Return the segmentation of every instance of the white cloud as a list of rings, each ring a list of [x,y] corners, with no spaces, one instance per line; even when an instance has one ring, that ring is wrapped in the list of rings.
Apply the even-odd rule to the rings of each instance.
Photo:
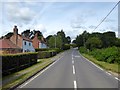
[[[47,32],[46,31],[46,29],[44,25],[42,24],[38,24],[33,27],[32,28],[32,29],[39,30],[43,33]]]
[[[91,29],[95,29],[97,27],[92,25],[88,27]]]
[[[7,4],[6,5],[6,9],[5,10],[7,11],[5,11],[9,21],[10,21],[20,24],[27,24],[34,18],[35,14],[35,12],[33,12],[30,8],[26,7],[21,7],[20,8],[19,3],[9,3]]]

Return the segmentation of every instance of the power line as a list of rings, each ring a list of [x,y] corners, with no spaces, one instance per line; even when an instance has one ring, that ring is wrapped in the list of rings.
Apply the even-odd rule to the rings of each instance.
[[[103,19],[95,28],[92,32],[98,28],[104,21],[111,13],[116,7],[120,2],[120,0],[110,11],[106,16],[104,19],[103,17]]]

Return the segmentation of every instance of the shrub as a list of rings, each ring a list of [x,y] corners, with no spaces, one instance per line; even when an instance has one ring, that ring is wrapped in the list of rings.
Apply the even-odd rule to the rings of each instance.
[[[79,48],[79,51],[82,53],[87,53],[87,48],[86,48],[82,46],[82,47]]]
[[[112,47],[101,49],[96,49],[90,52],[89,54],[96,58],[97,60],[106,62],[111,63],[120,63],[120,48],[114,46]]]
[[[65,44],[63,48],[63,50],[67,50],[70,49],[71,44],[70,46],[70,44]]]

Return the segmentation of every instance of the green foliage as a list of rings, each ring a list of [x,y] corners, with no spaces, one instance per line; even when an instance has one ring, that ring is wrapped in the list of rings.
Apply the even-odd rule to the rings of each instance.
[[[38,53],[38,58],[41,59],[48,58],[54,56],[63,50],[59,49],[60,48],[47,48],[45,49],[36,49],[36,50]]]
[[[56,36],[54,36],[50,37],[48,41],[50,49],[51,48],[57,48],[61,49],[62,47],[62,39],[60,35]]]
[[[87,48],[86,48],[82,46],[82,47],[79,48],[79,51],[82,53],[87,53]]]
[[[2,71],[3,75],[6,74],[8,74],[12,72],[18,71],[24,68],[32,65],[36,63],[37,63],[37,54],[39,53],[36,52],[34,53],[28,53],[14,54],[0,55],[0,56],[2,59]]]
[[[67,50],[70,49],[71,44],[70,46],[70,44],[65,44],[63,48],[63,50]]]
[[[77,46],[77,45],[73,43],[74,44],[70,44],[72,48],[78,47]]]
[[[116,47],[108,47],[110,48],[100,49],[96,49],[90,52],[89,54],[93,56],[98,60],[100,61],[104,61],[110,63],[119,63],[120,65],[120,48]]]
[[[120,47],[120,38],[116,38],[115,45],[115,46]]]
[[[115,32],[108,31],[108,32],[101,33],[97,32],[91,33],[91,34],[86,31],[85,30],[82,34],[78,35],[77,36],[75,40],[74,39],[73,43],[77,44],[78,47],[83,46],[87,46],[87,48],[100,48],[98,47],[102,48],[106,48],[108,47],[115,46],[120,47],[120,40],[116,38]],[[93,37],[96,38],[94,37],[99,38],[99,42],[98,39],[96,43],[100,42],[99,43],[101,42],[102,44],[102,47],[101,45],[97,46],[99,45],[93,45],[89,43],[93,41],[89,40]],[[94,43],[95,44],[95,40]]]
[[[83,40],[83,36],[82,35],[78,35],[80,36],[77,36],[75,41],[74,42],[78,47],[83,46],[84,42]]]
[[[58,30],[57,35],[50,35],[45,39],[47,39],[48,47],[53,48],[58,48],[64,50],[62,49],[66,48],[66,45],[64,44],[70,44],[71,40],[71,39],[68,35],[67,38],[63,30],[60,31],[59,32]]]
[[[92,38],[88,38],[85,44],[86,44],[86,46],[89,50],[93,50],[95,48],[101,48],[102,46],[102,41],[97,37],[90,37]]]

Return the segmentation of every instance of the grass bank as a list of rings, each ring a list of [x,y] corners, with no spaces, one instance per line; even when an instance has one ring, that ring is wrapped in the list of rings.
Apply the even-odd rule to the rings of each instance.
[[[15,86],[23,82],[33,75],[41,70],[52,63],[54,61],[49,58],[47,59],[41,59],[37,61],[40,61],[36,64],[30,67],[20,71],[12,74],[2,78],[4,79],[3,80],[2,79],[3,83],[6,83],[1,87],[0,88],[0,89],[5,90]],[[4,81],[7,80],[9,81]]]
[[[94,58],[93,57],[93,56],[86,54],[82,54],[82,55],[91,61],[103,68],[108,71],[110,71],[120,74],[120,64],[115,64],[117,63],[112,64],[108,63],[109,62],[99,61]]]

